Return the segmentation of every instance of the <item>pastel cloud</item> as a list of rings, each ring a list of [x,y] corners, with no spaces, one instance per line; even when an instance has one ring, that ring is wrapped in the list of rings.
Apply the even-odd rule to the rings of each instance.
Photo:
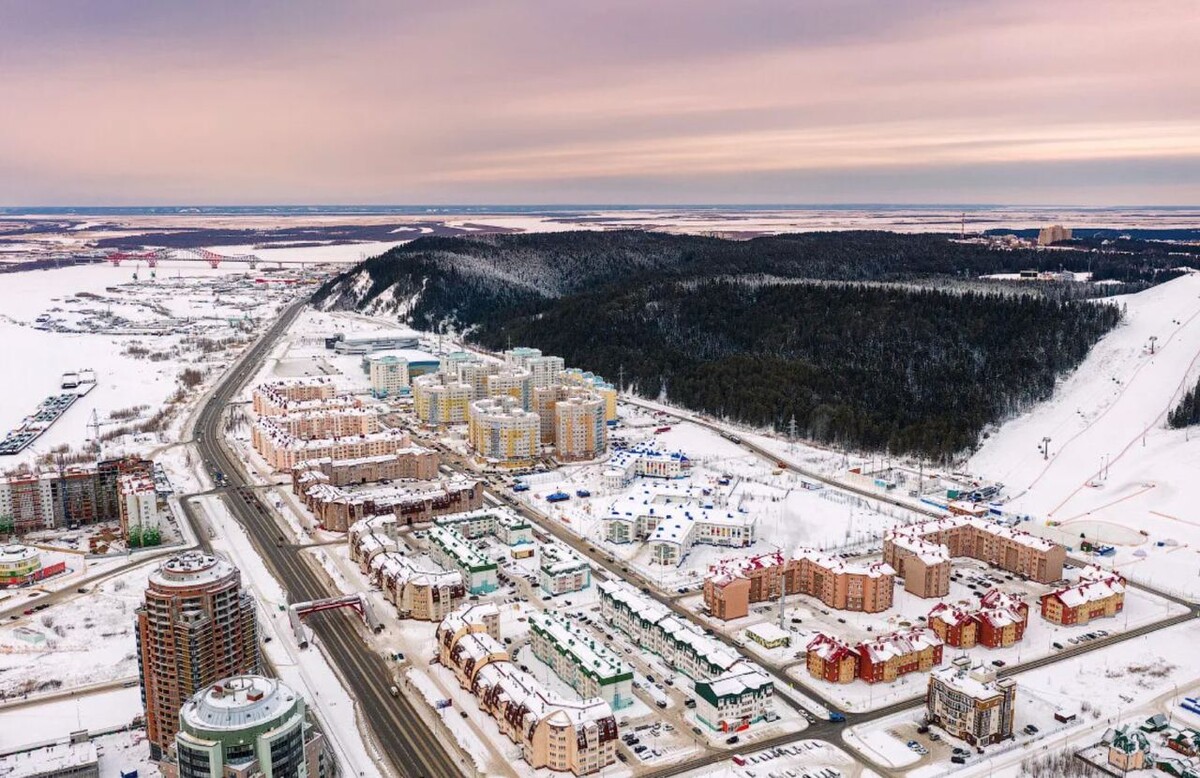
[[[254,3],[0,2],[0,204],[207,202],[915,202],[1197,203],[1200,195],[1200,60],[1196,7],[1178,2],[992,0],[888,3],[851,0],[681,0],[590,2],[520,0],[434,4],[262,0]]]

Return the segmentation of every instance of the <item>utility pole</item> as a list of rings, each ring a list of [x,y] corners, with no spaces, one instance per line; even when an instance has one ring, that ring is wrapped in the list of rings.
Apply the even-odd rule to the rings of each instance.
[[[787,631],[786,620],[786,577],[782,570],[783,566],[781,565],[780,579],[779,612],[779,628],[784,631]]]
[[[619,396],[624,394],[624,368],[623,364],[619,365],[618,376],[619,376],[618,383],[618,394]]]

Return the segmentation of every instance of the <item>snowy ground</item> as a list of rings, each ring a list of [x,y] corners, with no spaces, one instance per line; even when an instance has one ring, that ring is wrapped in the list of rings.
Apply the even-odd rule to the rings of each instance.
[[[100,584],[86,598],[86,608],[77,601],[68,600],[0,628],[0,694],[7,696],[43,693],[133,678],[137,675],[136,641],[134,630],[134,611],[142,602],[148,576],[155,563],[151,562]]]
[[[1012,509],[1044,517],[1061,525],[1040,532],[1073,546],[1083,535],[1116,546],[1118,569],[1136,580],[1193,597],[1200,596],[1200,517],[1195,516],[1195,494],[1190,487],[1200,473],[1200,439],[1194,431],[1164,429],[1164,416],[1200,373],[1200,275],[1189,274],[1141,293],[1114,299],[1127,308],[1127,321],[1100,341],[1077,371],[1063,382],[1052,399],[1002,426],[970,461],[970,469],[1006,483]],[[1035,451],[1043,436],[1051,437],[1051,458],[1046,462]]]
[[[65,738],[72,732],[84,729],[97,730],[128,725],[143,712],[139,689],[134,686],[92,694],[70,697],[33,705],[14,705],[0,706],[0,749],[7,750],[27,745]]]
[[[94,412],[102,437],[151,418],[180,388],[179,375],[187,366],[215,374],[293,291],[254,284],[244,267],[212,269],[196,263],[161,265],[154,280],[143,267],[138,281],[132,280],[132,268],[95,265],[7,274],[0,288],[0,337],[5,341],[7,362],[16,368],[18,380],[10,381],[0,399],[0,436],[16,426],[47,396],[59,391],[62,373],[90,368],[96,372],[96,388],[79,400],[21,455],[3,458],[5,469],[38,458],[63,445],[82,450]],[[105,456],[152,449],[166,441],[165,435],[149,434],[105,442]],[[35,321],[45,314],[51,322]]]
[[[1156,712],[1167,714],[1179,725],[1200,726],[1200,721],[1177,706],[1184,696],[1194,696],[1196,684],[1200,682],[1200,666],[1194,661],[1194,645],[1200,637],[1200,624],[1193,621],[1015,676],[1018,686],[1015,725],[1017,740],[995,745],[978,754],[974,748],[967,764],[956,772],[965,776],[994,775],[1016,776],[1022,759],[1066,747],[1077,748],[1096,740],[1104,729],[1122,721],[1141,721]],[[914,766],[907,774],[913,778],[934,778],[950,771],[950,748],[968,746],[944,735],[942,741],[935,743],[915,732],[923,709],[919,706],[905,712],[848,729],[846,740],[880,761],[900,767]],[[932,752],[920,759],[904,745],[914,738]],[[1078,715],[1075,721],[1064,724],[1053,719],[1056,710]],[[1039,731],[1031,736],[1020,731],[1032,723]]]
[[[818,741],[799,741],[790,745],[761,751],[744,750],[738,757],[746,763],[740,766],[731,759],[681,774],[689,778],[763,778],[785,776],[832,778],[839,776],[867,778],[876,774],[857,763],[849,754],[831,744]]]

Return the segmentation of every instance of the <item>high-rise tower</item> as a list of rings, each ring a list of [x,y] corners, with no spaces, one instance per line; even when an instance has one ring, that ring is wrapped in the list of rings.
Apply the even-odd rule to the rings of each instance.
[[[186,701],[199,691],[220,679],[258,671],[256,624],[252,597],[241,588],[240,572],[227,561],[193,550],[170,558],[151,574],[143,605],[137,612],[138,657],[146,725],[152,758],[161,759],[179,731],[179,711]]]

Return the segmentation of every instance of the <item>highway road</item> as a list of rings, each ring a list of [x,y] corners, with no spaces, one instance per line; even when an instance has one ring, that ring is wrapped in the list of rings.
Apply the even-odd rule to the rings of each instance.
[[[339,610],[311,617],[310,625],[374,733],[376,743],[394,772],[406,778],[438,778],[462,775],[457,756],[450,753],[421,717],[415,706],[425,702],[402,695],[393,699],[388,690],[394,683],[392,671],[385,660],[366,643],[361,622]],[[245,529],[255,549],[288,594],[289,603],[338,595],[301,555],[300,548],[280,542],[283,533],[247,479],[241,464],[225,445],[223,413],[230,400],[258,370],[267,355],[306,303],[307,299],[291,305],[272,326],[224,377],[212,392],[196,419],[196,441],[203,463],[210,473],[221,472],[227,481],[221,493],[232,515]],[[203,533],[197,533],[202,546],[210,545]]]

